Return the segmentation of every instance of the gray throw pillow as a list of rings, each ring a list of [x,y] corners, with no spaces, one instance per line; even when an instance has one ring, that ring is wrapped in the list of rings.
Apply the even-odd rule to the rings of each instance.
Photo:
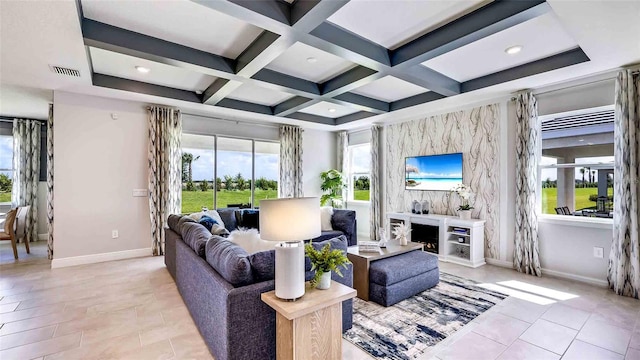
[[[237,245],[223,238],[214,235],[206,245],[206,260],[224,279],[235,287],[247,285],[253,283],[253,275],[251,265],[249,261],[247,252]]]

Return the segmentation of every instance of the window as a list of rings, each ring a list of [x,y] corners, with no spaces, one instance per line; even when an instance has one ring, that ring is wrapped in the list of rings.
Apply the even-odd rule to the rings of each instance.
[[[240,207],[258,207],[261,199],[278,198],[279,159],[280,143],[248,139],[230,138],[231,137],[182,134],[183,162],[182,212],[187,213],[200,211],[202,207],[213,208]]]
[[[543,117],[542,130],[542,156],[540,160],[541,214],[571,215],[604,218],[612,218],[613,202],[613,150],[613,110],[605,109],[600,111],[560,116]]]
[[[13,173],[13,140],[12,136],[4,135],[0,135],[0,203],[11,203],[11,197]]]
[[[349,164],[348,183],[348,200],[353,201],[370,201],[370,177],[371,163],[370,144],[367,143],[348,147]]]

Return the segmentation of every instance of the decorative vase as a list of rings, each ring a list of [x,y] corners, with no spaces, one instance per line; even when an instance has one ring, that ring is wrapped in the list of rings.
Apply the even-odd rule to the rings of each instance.
[[[424,200],[422,203],[422,214],[429,214],[430,206],[428,205],[430,205],[428,200]]]
[[[397,240],[399,240],[399,244],[402,246],[404,246],[408,245],[408,241],[406,236],[402,236]]]
[[[460,210],[458,211],[459,215],[459,218],[463,220],[470,220],[471,218],[471,210]]]
[[[325,272],[322,274],[320,279],[316,287],[318,289],[325,290],[330,288],[331,282],[331,272],[329,271],[330,272]]]
[[[413,200],[411,206],[411,211],[412,213],[416,213],[416,209],[417,209],[418,202],[417,200]]]

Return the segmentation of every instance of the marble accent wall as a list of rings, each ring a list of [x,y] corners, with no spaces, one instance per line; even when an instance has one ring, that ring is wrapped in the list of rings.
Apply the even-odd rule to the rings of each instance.
[[[486,220],[485,229],[485,257],[499,259],[499,197],[501,191],[499,181],[499,127],[500,109],[499,104],[491,104],[467,110],[449,113],[391,125],[386,128],[386,211],[409,211],[413,200],[429,200],[431,213],[453,215],[457,215],[456,210],[460,203],[458,196],[445,191],[431,191],[405,190],[404,181],[405,156],[431,155],[463,152],[463,182],[471,188],[475,195],[473,203],[472,217]]]

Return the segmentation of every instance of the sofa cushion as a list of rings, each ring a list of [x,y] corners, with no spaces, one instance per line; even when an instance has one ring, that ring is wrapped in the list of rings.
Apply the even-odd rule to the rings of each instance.
[[[419,250],[410,252],[371,262],[369,272],[370,282],[382,285],[390,285],[428,272],[438,268],[438,256]]]
[[[325,206],[320,208],[321,220],[321,231],[332,231],[333,229],[331,222],[331,219],[333,215],[334,211],[333,207],[327,206]]]
[[[331,231],[322,231],[321,235],[320,236],[313,239],[314,243],[332,239],[340,236],[343,235],[343,232],[337,230],[333,230]]]
[[[210,240],[206,245],[206,260],[224,279],[235,287],[247,285],[253,283],[253,277],[251,265],[249,261],[247,252],[237,245],[219,236],[213,235]]]
[[[252,228],[260,230],[259,223],[259,210],[243,210],[242,213],[242,227]]]
[[[182,216],[179,220],[177,226],[177,233],[182,234],[184,224],[189,223],[196,223],[196,221],[191,218],[187,216]]]
[[[339,230],[343,231],[347,238],[352,238],[355,234],[354,235],[355,230],[354,226],[356,219],[356,215],[355,211],[339,209],[335,209],[331,220],[333,230]]]
[[[205,246],[207,242],[211,236],[210,232],[203,226],[198,223],[194,222],[185,222],[181,227],[182,231],[181,234],[184,242],[190,247],[194,250],[197,255],[204,258],[205,256]]]
[[[275,277],[275,250],[268,251],[264,251],[249,255],[249,262],[250,260],[252,270],[257,281],[262,281],[273,280]],[[347,239],[342,235],[328,240],[317,242],[313,242],[312,244],[315,249],[319,250],[327,244],[331,244],[331,249],[338,249],[343,250],[346,254],[347,248]],[[305,272],[311,271],[311,263],[309,258],[305,256]],[[307,273],[307,275],[307,281],[309,278]]]
[[[181,215],[171,214],[170,214],[168,218],[167,224],[170,229],[177,233],[181,233],[178,223],[179,223],[179,221],[182,217]]]
[[[232,208],[222,208],[224,209],[219,209],[217,210],[220,217],[224,223],[224,225],[229,232],[231,232],[237,228],[237,219],[236,210],[238,209]]]

